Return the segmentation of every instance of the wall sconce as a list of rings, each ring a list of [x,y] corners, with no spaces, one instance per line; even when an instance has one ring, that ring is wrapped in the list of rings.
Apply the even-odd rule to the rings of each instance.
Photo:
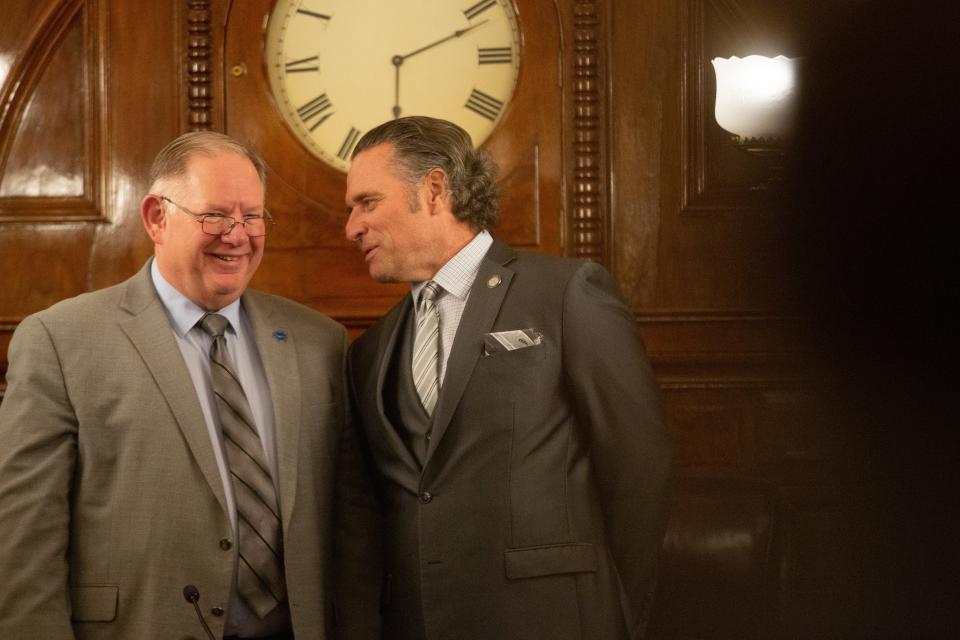
[[[745,152],[766,158],[770,173],[765,181],[752,189],[764,190],[780,179],[785,144],[792,126],[795,108],[796,66],[798,59],[788,58],[782,55],[772,58],[756,55],[746,57],[714,58],[712,62],[716,76],[717,90],[715,108],[715,118],[720,127],[732,134],[734,144]]]

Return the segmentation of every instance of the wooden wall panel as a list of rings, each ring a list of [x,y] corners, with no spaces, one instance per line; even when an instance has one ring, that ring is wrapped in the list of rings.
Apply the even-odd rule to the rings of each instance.
[[[64,221],[103,220],[101,148],[102,118],[99,65],[99,3],[64,0],[39,4],[45,11],[23,15],[23,32],[31,35],[24,41],[12,34],[3,36],[10,43],[4,46],[11,63],[4,77],[0,77],[0,176],[0,223],[21,220]]]
[[[85,139],[90,120],[83,98],[90,88],[85,81],[83,15],[74,17],[66,28],[54,51],[49,54],[49,61],[37,80],[30,98],[22,108],[19,104],[10,104],[11,113],[23,110],[13,135],[0,181],[0,197],[45,197],[78,198],[85,195],[85,179],[89,162]]]
[[[822,572],[822,558],[840,558],[852,536],[834,535],[858,518],[833,498],[855,485],[841,472],[844,457],[834,433],[839,425],[819,422],[823,415],[811,410],[808,394],[810,343],[797,309],[799,291],[790,234],[793,225],[776,184],[757,190],[769,175],[769,166],[737,149],[713,118],[715,82],[710,58],[752,54],[802,56],[813,41],[817,27],[837,12],[836,3],[772,3],[761,0],[649,0],[623,4],[611,1],[609,158],[611,265],[637,318],[663,392],[667,422],[677,450],[678,496],[666,546],[669,574],[659,597],[670,600],[686,590],[702,607],[691,601],[671,619],[657,618],[653,637],[795,637],[788,630],[805,616],[804,629],[822,631],[837,625],[839,610],[827,604],[849,588],[830,583],[857,575],[851,563],[836,563],[834,578]],[[741,516],[769,522],[769,553],[757,555],[756,582],[732,573],[702,574],[710,527],[724,528],[720,517],[708,525],[709,512],[728,513],[738,501],[738,491],[761,512],[744,510]],[[728,488],[691,494],[682,490],[691,481]],[[744,596],[734,606],[714,607],[730,592]],[[702,521],[691,525],[690,510],[699,510]]]
[[[21,0],[4,4],[4,20],[0,25],[0,191],[0,373],[6,373],[6,347],[15,325],[26,315],[68,297],[119,282],[138,270],[152,250],[140,223],[139,206],[153,155],[180,130],[175,107],[179,62],[176,51],[156,43],[175,42],[170,13],[173,7],[165,0],[110,2],[103,0]]]

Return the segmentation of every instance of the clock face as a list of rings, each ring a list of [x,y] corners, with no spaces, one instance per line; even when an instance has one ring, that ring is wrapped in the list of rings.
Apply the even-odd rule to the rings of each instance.
[[[468,131],[477,146],[491,133],[506,110],[514,91],[519,67],[520,36],[512,0],[278,0],[268,20],[265,59],[271,90],[278,108],[290,129],[315,156],[341,171],[346,171],[354,145],[365,132],[391,118],[408,115],[426,115],[452,120]]]

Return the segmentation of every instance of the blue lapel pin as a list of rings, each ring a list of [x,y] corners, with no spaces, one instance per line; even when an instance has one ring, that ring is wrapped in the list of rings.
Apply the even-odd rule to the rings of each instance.
[[[277,330],[273,333],[273,337],[280,342],[286,342],[287,338],[286,332]]]

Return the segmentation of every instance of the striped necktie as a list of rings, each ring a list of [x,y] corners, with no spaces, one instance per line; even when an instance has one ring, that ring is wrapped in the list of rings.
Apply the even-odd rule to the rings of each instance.
[[[416,314],[417,324],[412,361],[412,372],[415,387],[427,414],[431,416],[437,402],[439,386],[439,314],[435,302],[441,288],[435,281],[429,281],[420,292],[420,299]]]
[[[239,559],[237,579],[237,592],[254,613],[263,618],[286,598],[286,589],[283,569],[281,524],[276,491],[269,471],[261,441],[246,397],[229,354],[224,333],[229,321],[223,315],[207,313],[200,321],[200,326],[214,339],[210,350],[211,374],[216,401],[238,516],[238,545]]]

